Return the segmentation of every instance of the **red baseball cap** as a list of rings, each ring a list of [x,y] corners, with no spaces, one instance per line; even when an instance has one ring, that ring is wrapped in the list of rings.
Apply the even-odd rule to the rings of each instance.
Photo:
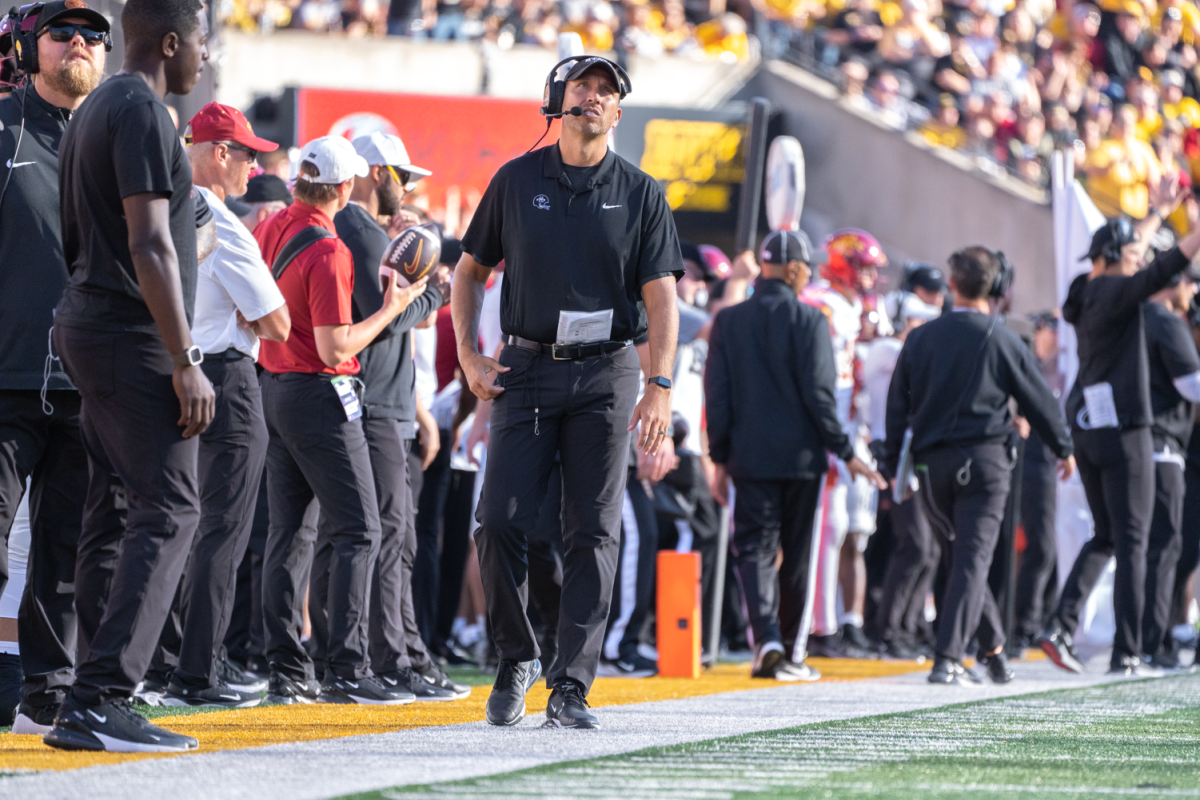
[[[255,136],[249,123],[240,111],[232,107],[213,102],[204,106],[190,121],[187,138],[188,144],[219,141],[231,141],[257,151],[268,152],[278,150],[279,144]]]

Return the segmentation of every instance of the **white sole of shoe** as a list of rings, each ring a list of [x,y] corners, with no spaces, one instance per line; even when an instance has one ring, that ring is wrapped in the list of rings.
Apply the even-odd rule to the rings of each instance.
[[[91,733],[103,744],[106,752],[129,753],[152,752],[187,752],[193,748],[185,741],[175,745],[153,744],[121,740],[93,731]]]
[[[397,699],[381,700],[373,698],[356,697],[352,695],[348,695],[349,700],[355,704],[387,706],[402,705],[412,703],[416,699]]]
[[[176,698],[166,695],[161,698],[161,705],[165,707],[197,707],[214,708],[237,709],[249,708],[257,706],[262,702],[261,698],[256,698],[236,703],[196,702],[190,702],[186,699]]]
[[[427,697],[419,696],[415,698],[415,702],[451,702],[461,698],[452,695],[450,696],[431,696]]]
[[[12,727],[11,733],[22,735],[34,735],[43,736],[51,731],[52,726],[42,725],[37,723],[23,713],[17,715]]]

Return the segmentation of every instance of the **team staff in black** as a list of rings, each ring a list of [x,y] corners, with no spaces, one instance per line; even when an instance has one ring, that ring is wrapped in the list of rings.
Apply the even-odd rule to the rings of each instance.
[[[121,15],[127,51],[123,70],[91,94],[75,113],[61,144],[60,187],[64,254],[72,276],[56,312],[54,343],[82,397],[81,422],[90,476],[76,568],[79,653],[76,680],[44,741],[63,750],[184,751],[198,746],[197,740],[158,728],[133,711],[127,701],[145,673],[166,618],[199,520],[197,461],[199,437],[214,417],[214,389],[199,367],[202,357],[189,332],[197,275],[197,233],[191,169],[163,98],[169,92],[182,95],[193,89],[207,55],[207,21],[199,0],[128,0]]]
[[[929,682],[953,684],[975,679],[962,664],[968,642],[977,634],[979,645],[977,659],[994,682],[1003,683],[1013,678],[1004,653],[1004,627],[987,579],[1011,485],[1013,459],[1008,440],[1014,433],[1008,398],[1015,398],[1027,419],[1060,458],[1059,473],[1068,478],[1074,469],[1072,445],[1062,414],[1031,353],[1021,339],[992,314],[988,298],[1003,296],[1002,256],[984,247],[968,247],[950,256],[950,285],[954,299],[954,310],[910,332],[901,351],[889,387],[886,422],[885,465],[895,475],[908,428],[912,428],[910,450],[918,479],[923,514],[951,552],[949,577],[938,612],[935,660]]]
[[[1185,495],[1185,456],[1192,433],[1194,403],[1200,400],[1200,359],[1189,327],[1184,317],[1196,292],[1196,284],[1190,276],[1178,275],[1172,286],[1157,293],[1143,309],[1150,373],[1151,403],[1154,419],[1151,429],[1154,452],[1155,484],[1154,507],[1147,547],[1146,601],[1142,627],[1143,660],[1153,667],[1174,668],[1179,666],[1178,653],[1167,645],[1176,572],[1182,549],[1183,506]]]
[[[547,79],[548,100],[544,112],[554,116],[566,109],[559,142],[509,162],[493,178],[466,234],[453,290],[453,314],[460,361],[472,391],[482,399],[494,399],[485,483],[479,505],[477,541],[490,625],[501,664],[487,707],[488,722],[515,725],[525,712],[524,695],[541,673],[538,647],[525,611],[528,592],[527,540],[538,519],[556,454],[561,455],[564,556],[558,656],[549,673],[548,725],[591,728],[598,724],[584,701],[597,669],[613,586],[630,432],[640,424],[638,444],[646,453],[656,452],[670,425],[670,381],[678,324],[674,283],[683,270],[673,219],[659,184],[607,148],[607,134],[621,117],[619,102],[630,90],[629,78],[619,66],[600,57],[580,57],[558,64]],[[498,362],[478,352],[478,331],[485,281],[501,258],[507,262],[501,300],[501,326],[507,342]],[[642,400],[635,405],[640,363],[631,342],[648,334],[652,377]]]
[[[715,466],[714,493],[719,502],[728,505],[728,479],[735,487],[733,559],[746,599],[755,650],[752,676],[790,682],[818,680],[820,673],[803,663],[802,624],[806,603],[810,603],[810,562],[815,519],[828,465],[827,450],[844,461],[852,476],[864,475],[882,486],[882,478],[856,456],[836,414],[834,358],[827,317],[817,308],[800,302],[798,296],[810,278],[814,250],[803,233],[784,231],[769,234],[761,247],[762,275],[751,298],[719,312],[712,328],[705,380],[710,455]],[[782,546],[783,561],[777,572],[776,557]]]
[[[69,116],[97,86],[103,74],[110,25],[102,15],[85,7],[68,8],[65,0],[58,0],[9,19],[10,25],[28,30],[25,48],[35,47],[37,59],[21,59],[22,74],[5,76],[23,84],[0,102],[0,293],[0,592],[8,579],[7,537],[28,479],[32,477],[30,507],[32,533],[26,583],[16,626],[25,681],[13,731],[25,734],[46,734],[74,676],[75,616],[73,590],[75,561],[88,479],[87,459],[79,429],[80,396],[58,360],[51,362],[49,374],[44,375],[53,311],[69,279],[61,239],[58,181],[58,150]],[[8,55],[14,44],[11,39],[0,47]]]
[[[1114,590],[1116,628],[1110,670],[1126,674],[1153,674],[1139,659],[1143,652],[1141,632],[1145,601],[1146,551],[1154,504],[1153,418],[1143,303],[1183,271],[1200,248],[1200,231],[1191,233],[1170,250],[1157,256],[1149,267],[1139,270],[1148,242],[1162,218],[1172,212],[1186,193],[1167,179],[1150,193],[1153,213],[1135,227],[1126,219],[1113,219],[1095,233],[1087,256],[1094,268],[1073,280],[1063,307],[1063,318],[1077,328],[1079,371],[1065,406],[1079,454],[1080,474],[1094,521],[1094,536],[1083,547],[1069,573],[1056,608],[1038,642],[1056,665],[1079,673],[1084,669],[1074,652],[1072,638],[1088,596],[1114,553],[1117,562]]]

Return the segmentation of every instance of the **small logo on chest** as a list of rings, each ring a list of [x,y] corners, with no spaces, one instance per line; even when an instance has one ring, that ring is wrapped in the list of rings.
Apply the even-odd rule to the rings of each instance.
[[[533,200],[534,207],[541,210],[550,210],[550,205],[549,198],[543,194],[538,194]]]

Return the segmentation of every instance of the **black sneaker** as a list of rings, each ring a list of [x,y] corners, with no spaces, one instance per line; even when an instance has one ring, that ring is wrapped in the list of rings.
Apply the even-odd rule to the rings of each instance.
[[[369,675],[363,678],[351,679],[332,676],[322,685],[322,702],[346,704],[379,705],[401,705],[411,703],[416,699],[413,692],[409,691],[407,686],[397,687],[388,686],[374,675]]]
[[[272,672],[269,681],[268,692],[260,705],[312,704],[319,701],[321,696],[321,684],[313,679],[300,681],[291,679],[276,672]]]
[[[597,671],[597,675],[603,677],[642,678],[652,677],[658,674],[657,663],[635,652],[631,657],[621,657],[612,661],[602,660]]]
[[[411,668],[404,668],[393,672],[376,674],[377,678],[394,693],[401,692],[406,692],[412,696],[412,701],[450,701],[457,699],[452,692],[429,684]]]
[[[807,646],[807,652],[809,656],[829,658],[843,658],[847,657],[841,645],[838,634],[816,635],[809,635]]]
[[[1130,677],[1160,677],[1164,675],[1163,670],[1145,663],[1139,658],[1135,656],[1122,656],[1113,660],[1110,665],[1109,674],[1118,675],[1124,675]]]
[[[135,689],[132,701],[136,705],[157,706],[162,706],[162,697],[167,691],[170,676],[165,674],[148,672],[141,683]]]
[[[542,669],[539,659],[527,662],[520,662],[504,660],[498,663],[497,677],[487,702],[485,715],[487,722],[493,725],[511,726],[520,722],[526,712],[525,695],[541,675]]]
[[[867,638],[861,627],[849,624],[841,627],[841,643],[849,658],[875,660],[879,658],[878,652]]]
[[[259,705],[261,698],[257,693],[238,690],[226,684],[219,683],[211,687],[191,687],[173,677],[161,699],[161,705],[172,707],[214,707],[232,709],[253,707]]]
[[[18,714],[21,703],[21,690],[24,674],[19,655],[0,653],[0,726],[6,726],[13,725]]]
[[[1065,670],[1079,674],[1084,672],[1083,666],[1075,652],[1071,634],[1057,624],[1053,624],[1040,634],[1037,641],[1041,648],[1055,665]]]
[[[993,655],[976,654],[976,663],[985,668],[987,675],[992,682],[998,684],[1005,684],[1013,680],[1015,676],[1009,665],[1008,657],[1002,648],[1001,651]]]
[[[894,640],[883,643],[881,654],[883,660],[888,661],[914,661],[918,663],[923,663],[927,660],[925,655],[921,653],[907,643],[901,640]]]
[[[46,745],[60,749],[117,752],[185,752],[199,748],[199,742],[191,737],[179,735],[155,726],[135,711],[128,701],[111,702],[97,706],[85,706],[77,702],[73,696],[68,696],[55,719],[53,727],[42,739]]]
[[[977,676],[954,659],[939,656],[935,660],[931,673],[928,677],[928,683],[946,685],[975,685],[981,682]]]
[[[46,735],[53,726],[59,706],[44,706],[38,707],[32,706],[22,701],[17,707],[11,732],[15,734],[32,735]]]
[[[549,728],[600,729],[600,725],[596,716],[588,711],[589,706],[585,698],[582,686],[571,680],[564,680],[551,693],[546,710],[546,721],[542,726]]]
[[[451,692],[455,699],[463,699],[471,695],[471,686],[454,682],[435,661],[431,661],[423,668],[413,668],[414,673],[421,677],[428,683],[434,686]]]
[[[218,683],[243,692],[257,693],[267,690],[269,683],[267,679],[227,659],[218,659],[216,667],[216,678]]]

